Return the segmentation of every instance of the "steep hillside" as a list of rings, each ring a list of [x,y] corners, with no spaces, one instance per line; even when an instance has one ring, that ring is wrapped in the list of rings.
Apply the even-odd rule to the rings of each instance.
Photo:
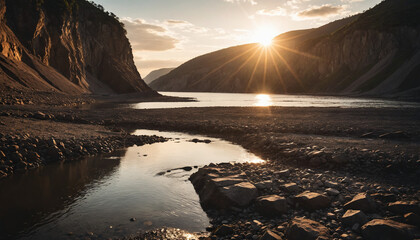
[[[316,29],[301,30],[289,32],[276,37],[273,46],[265,48],[257,44],[249,44],[225,49],[198,57],[185,63],[168,74],[154,81],[150,86],[156,90],[175,91],[249,92],[300,93],[331,94],[337,94],[392,95],[412,95],[417,94],[420,87],[420,17],[420,2],[415,0],[386,0],[364,13],[348,18],[336,21]]]
[[[114,93],[147,92],[152,91],[142,80],[134,64],[131,47],[121,23],[111,14],[104,12],[102,8],[84,0],[0,0],[0,88],[27,89],[46,91],[57,91],[67,93]]]
[[[155,70],[149,73],[144,79],[144,81],[148,84],[149,84],[156,79],[167,74],[175,68],[160,68],[162,69]]]

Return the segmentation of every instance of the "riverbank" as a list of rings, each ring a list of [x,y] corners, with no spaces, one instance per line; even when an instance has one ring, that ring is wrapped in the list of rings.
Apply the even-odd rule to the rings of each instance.
[[[352,230],[353,226],[344,226],[341,219],[345,212],[343,206],[358,193],[381,194],[392,194],[392,200],[419,201],[420,113],[415,109],[350,109],[328,108],[284,108],[280,107],[250,108],[200,108],[136,110],[125,107],[116,108],[106,107],[90,107],[85,100],[71,106],[64,99],[62,104],[55,103],[7,105],[0,106],[1,112],[0,123],[2,150],[2,171],[6,174],[33,168],[31,164],[22,164],[32,156],[24,155],[40,149],[38,164],[47,164],[49,159],[75,159],[84,153],[93,154],[100,151],[106,152],[127,146],[127,134],[135,129],[152,129],[187,132],[222,138],[239,144],[270,162],[264,165],[248,164],[216,166],[231,172],[245,173],[247,180],[257,188],[259,196],[275,194],[286,199],[289,211],[279,217],[266,217],[257,212],[255,202],[243,209],[232,208],[227,211],[206,210],[211,217],[213,226],[209,228],[214,238],[257,239],[269,230],[280,236],[286,233],[293,218],[303,216],[325,226],[329,235],[339,239],[354,239],[363,235],[359,228]],[[292,200],[305,190],[326,195],[330,200],[329,206],[313,212],[300,209]],[[381,202],[376,213],[367,213],[367,219],[388,218],[407,223],[405,214],[395,214],[387,210],[389,202]],[[157,137],[128,137],[129,144],[143,144],[165,140]],[[297,192],[284,190],[284,184],[296,183]],[[228,234],[222,236],[216,230],[225,225]],[[274,174],[283,171],[288,171],[287,175]],[[116,102],[102,99],[102,103]],[[24,161],[14,161],[16,156]]]

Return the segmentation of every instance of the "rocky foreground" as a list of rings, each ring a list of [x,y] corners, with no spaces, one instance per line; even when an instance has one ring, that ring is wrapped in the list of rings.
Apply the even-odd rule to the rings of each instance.
[[[410,186],[397,188],[389,185],[380,185],[367,178],[356,177],[351,174],[339,174],[334,171],[322,171],[309,169],[287,168],[268,162],[264,164],[223,164],[207,166],[192,175],[190,179],[200,197],[202,205],[207,211],[212,220],[211,235],[208,239],[260,239],[264,240],[279,239],[301,240],[326,239],[414,239],[419,237],[420,215],[420,193],[418,189]]]
[[[85,156],[104,153],[136,144],[140,145],[166,140],[158,137],[137,137],[127,134],[136,129],[152,129],[187,132],[222,138],[238,144],[267,160],[265,164],[226,164],[206,166],[190,177],[199,196],[203,207],[212,220],[207,234],[198,235],[174,229],[159,229],[134,237],[134,239],[189,239],[194,238],[231,239],[418,239],[420,187],[420,113],[415,109],[357,109],[319,108],[226,108],[137,110],[129,108],[125,105],[99,106],[88,104],[94,102],[125,102],[125,96],[115,99],[102,97],[95,99],[88,97],[73,98],[46,94],[33,97],[29,94],[17,92],[9,95],[2,95],[4,105],[0,106],[0,169],[2,177],[26,171],[56,161],[72,161]]]

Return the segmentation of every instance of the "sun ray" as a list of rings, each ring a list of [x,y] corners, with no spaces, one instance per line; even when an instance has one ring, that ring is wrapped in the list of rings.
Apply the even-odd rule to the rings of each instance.
[[[229,75],[229,77],[225,80],[229,81],[237,74],[239,73],[241,69],[243,69],[250,60],[252,60],[253,57],[259,52],[258,49],[254,49],[256,50],[252,53],[252,55],[247,58],[246,61],[245,61],[240,65],[236,71]],[[221,83],[222,82],[218,83],[217,87],[216,88],[221,84]]]
[[[317,60],[321,60],[323,59],[317,56],[313,55],[312,55],[308,53],[306,53],[290,48],[283,46],[285,45],[276,44],[278,43],[273,43],[272,46],[274,47],[281,48],[287,51],[300,55]]]
[[[269,53],[273,63],[274,68],[276,71],[277,75],[279,78],[280,84],[282,85],[284,92],[288,93],[287,92],[287,88],[284,82],[284,81],[283,77],[282,77],[276,61],[275,60],[274,56],[273,55],[272,51],[269,52]]]
[[[274,53],[279,57],[286,66],[286,67],[290,72],[301,87],[304,88],[304,87],[299,77],[298,76],[286,60],[278,51],[276,48],[273,48]]]
[[[246,88],[246,92],[248,91],[250,86],[251,86],[251,82],[253,82],[253,79],[257,69],[262,56],[263,51],[260,51],[260,53],[258,57],[258,59],[255,65],[252,73],[249,80]]]
[[[222,64],[218,67],[214,69],[198,80],[191,84],[191,86],[193,86],[204,80],[212,74],[216,72],[228,64],[234,61],[248,53],[253,50],[259,47],[256,45],[251,48],[229,60]]]

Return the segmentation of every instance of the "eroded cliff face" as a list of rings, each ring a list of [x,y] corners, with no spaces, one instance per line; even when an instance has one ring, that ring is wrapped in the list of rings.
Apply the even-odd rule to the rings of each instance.
[[[62,0],[0,0],[2,17],[1,27],[9,31],[2,31],[0,38],[2,45],[2,54],[6,59],[21,62],[32,68],[54,88],[63,92],[110,93],[153,92],[143,81],[134,64],[131,46],[119,21],[107,14],[90,3],[83,0],[70,1]],[[56,75],[60,75],[68,80],[73,89],[69,91],[63,87],[57,87],[56,80],[46,74],[40,74],[39,68],[51,70]]]

